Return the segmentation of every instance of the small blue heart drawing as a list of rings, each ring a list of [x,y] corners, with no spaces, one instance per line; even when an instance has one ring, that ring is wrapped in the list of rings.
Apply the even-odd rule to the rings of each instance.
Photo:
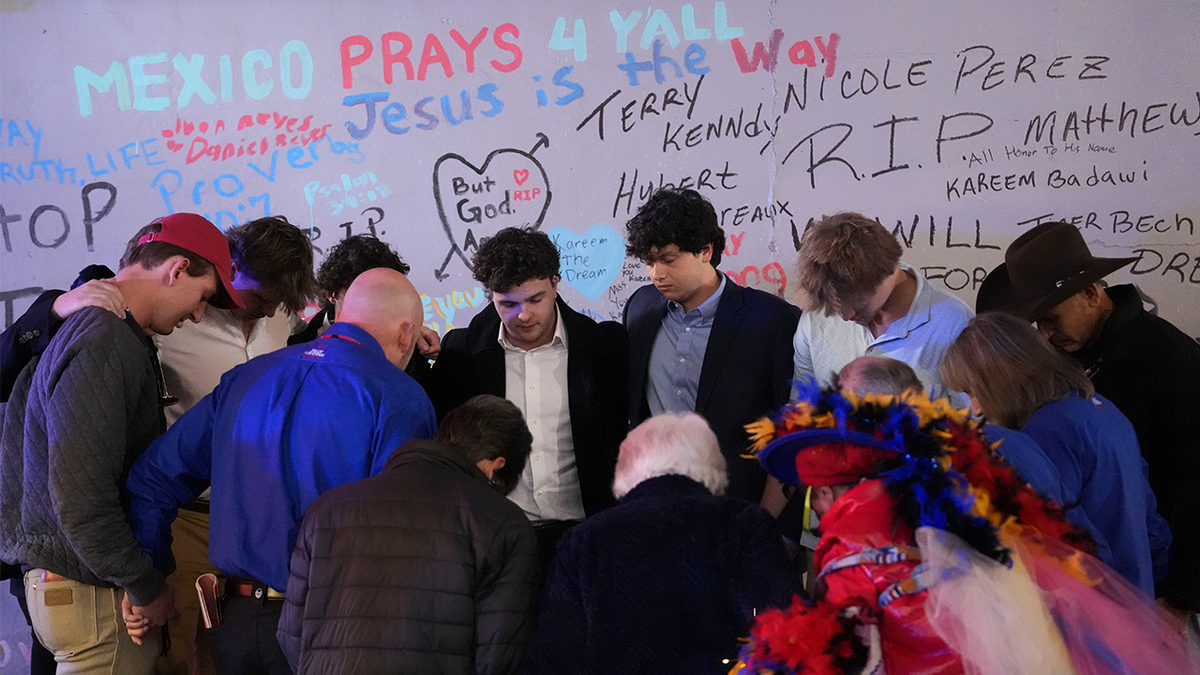
[[[546,232],[560,252],[562,280],[568,283],[589,300],[599,300],[622,269],[625,259],[625,241],[616,230],[605,224],[595,224],[582,235],[563,227],[552,227]]]

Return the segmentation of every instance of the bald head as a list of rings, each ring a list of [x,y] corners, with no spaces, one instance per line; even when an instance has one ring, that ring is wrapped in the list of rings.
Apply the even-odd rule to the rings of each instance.
[[[412,355],[423,319],[423,309],[419,294],[409,280],[397,271],[387,268],[374,268],[362,273],[355,279],[346,292],[342,308],[336,320],[353,324],[365,330],[381,344],[389,361],[401,368],[406,367]]]
[[[919,393],[924,393],[924,387],[915,372],[908,364],[892,358],[872,356],[864,356],[856,359],[845,366],[838,375],[838,383],[840,388],[851,391],[860,396],[869,393],[885,395],[899,395],[912,389]]]

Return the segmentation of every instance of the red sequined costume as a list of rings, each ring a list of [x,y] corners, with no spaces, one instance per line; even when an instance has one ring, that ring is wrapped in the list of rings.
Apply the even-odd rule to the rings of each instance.
[[[822,572],[821,581],[826,588],[824,599],[839,607],[859,605],[865,608],[865,622],[876,620],[879,626],[883,661],[888,675],[913,674],[949,675],[964,673],[962,661],[936,634],[925,616],[926,591],[908,592],[912,590],[911,573],[921,562],[912,531],[896,519],[892,500],[879,479],[862,482],[837,499],[821,520],[822,537],[815,553],[815,569],[846,566]]]

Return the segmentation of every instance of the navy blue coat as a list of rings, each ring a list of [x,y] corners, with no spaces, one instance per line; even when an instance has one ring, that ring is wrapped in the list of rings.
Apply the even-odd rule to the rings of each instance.
[[[547,579],[538,624],[528,646],[523,671],[532,675],[652,673],[727,673],[731,666],[721,660],[735,657],[739,638],[747,635],[756,611],[789,605],[795,586],[775,521],[762,507],[739,500],[712,495],[704,486],[682,475],[667,475],[642,481],[613,507],[576,526],[563,536]]]
[[[801,310],[779,298],[759,290],[740,287],[730,279],[720,298],[705,354],[699,381],[695,411],[707,419],[717,437],[727,463],[730,482],[727,495],[759,503],[767,476],[756,461],[742,457],[750,443],[743,426],[788,402],[793,369],[793,341]],[[635,426],[650,416],[646,393],[651,350],[667,310],[668,299],[652,284],[637,290],[629,299],[624,310],[624,323],[629,335],[629,397],[631,426]]]

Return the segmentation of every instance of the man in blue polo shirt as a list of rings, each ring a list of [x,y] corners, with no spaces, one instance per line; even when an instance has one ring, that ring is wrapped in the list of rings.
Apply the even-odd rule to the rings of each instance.
[[[288,580],[288,564],[300,522],[312,501],[330,488],[380,473],[391,451],[411,439],[432,437],[436,424],[434,409],[421,387],[402,370],[412,355],[423,317],[420,297],[406,277],[393,270],[379,268],[362,273],[347,292],[340,318],[319,339],[259,357],[228,372],[213,393],[200,401],[145,453],[129,473],[130,523],[136,536],[162,570],[171,568],[170,525],[179,506],[212,485],[209,559],[226,577],[222,626],[211,637],[223,672],[287,674],[291,671],[274,637]],[[126,617],[132,635],[141,625],[135,614]]]

